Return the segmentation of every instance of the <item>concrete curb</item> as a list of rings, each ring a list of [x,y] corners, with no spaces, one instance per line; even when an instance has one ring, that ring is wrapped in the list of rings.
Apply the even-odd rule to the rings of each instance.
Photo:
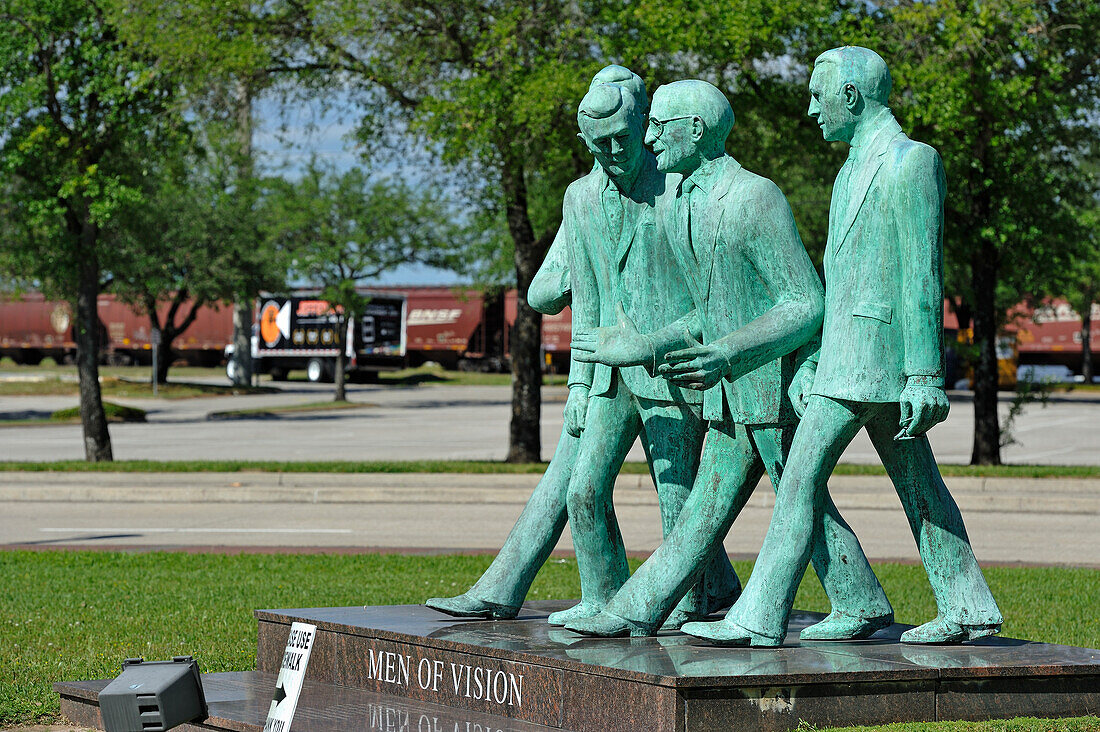
[[[379,473],[347,474],[315,473],[63,473],[0,472],[0,502],[237,503],[331,503],[524,504],[541,477],[537,474],[499,474]],[[1100,514],[1100,479],[1033,479],[957,477],[946,480],[953,495],[963,512],[1014,512]],[[898,510],[901,506],[890,481],[884,476],[835,476],[830,482],[831,495],[842,509]],[[656,497],[649,475],[626,475],[616,479],[616,502],[621,505],[656,505]],[[749,504],[767,509],[774,505],[774,494],[766,476],[750,500]]]

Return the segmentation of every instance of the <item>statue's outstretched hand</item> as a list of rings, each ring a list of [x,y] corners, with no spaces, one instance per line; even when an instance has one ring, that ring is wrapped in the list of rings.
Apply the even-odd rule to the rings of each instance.
[[[659,374],[678,386],[699,390],[705,390],[713,386],[732,371],[729,355],[723,347],[716,344],[704,345],[687,332],[688,348],[671,352],[666,355],[666,362],[658,367]]]
[[[944,390],[938,386],[907,384],[900,395],[900,430],[895,439],[912,439],[923,434],[934,425],[945,420],[948,416],[950,405]]]
[[[654,348],[650,339],[640,333],[620,303],[616,308],[618,324],[614,327],[600,327],[575,330],[571,343],[574,358],[579,362],[598,363],[616,367],[640,365],[652,365],[654,360]]]

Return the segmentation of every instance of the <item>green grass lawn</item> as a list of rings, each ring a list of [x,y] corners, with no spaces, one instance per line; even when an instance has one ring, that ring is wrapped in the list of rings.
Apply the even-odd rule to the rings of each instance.
[[[491,556],[305,555],[69,552],[0,552],[0,575],[5,579],[0,606],[0,726],[56,720],[59,702],[50,685],[54,681],[114,677],[126,657],[164,659],[183,654],[194,654],[205,672],[254,669],[255,625],[251,612],[257,608],[419,603],[429,596],[455,594],[466,589],[489,563]],[[1100,622],[1095,611],[1100,588],[1100,570],[992,567],[985,571],[1006,619],[1005,635],[1090,647],[1100,646]],[[901,622],[918,623],[934,616],[936,610],[921,566],[883,564],[875,566]],[[580,594],[574,559],[551,559],[538,576],[529,599],[572,598]],[[797,607],[826,611],[824,594],[811,575],[801,587]],[[1065,726],[1019,722],[1023,727],[989,726],[981,729],[1100,730],[1100,719]],[[972,728],[963,726],[921,725],[896,729],[932,731]],[[744,578],[749,572],[748,562],[735,564]]]
[[[292,473],[315,472],[348,473],[467,473],[534,474],[546,471],[547,463],[507,463],[500,461],[454,460],[378,461],[248,461],[226,460],[186,461],[121,460],[97,463],[75,460],[25,462],[0,460],[0,470],[46,472],[281,472]],[[1100,466],[1016,465],[982,466],[939,464],[942,475],[952,477],[1049,478],[1100,478]],[[834,471],[834,475],[886,475],[882,465],[840,464]],[[320,402],[281,409],[260,409],[256,412],[276,412],[344,407],[330,402]],[[626,462],[620,473],[634,475],[649,472],[645,462]],[[349,403],[346,408],[370,407],[365,403]],[[228,412],[232,415],[249,413]]]

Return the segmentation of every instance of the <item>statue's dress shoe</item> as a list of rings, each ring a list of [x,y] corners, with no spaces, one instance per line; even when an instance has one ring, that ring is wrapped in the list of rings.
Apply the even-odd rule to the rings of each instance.
[[[887,615],[871,618],[864,618],[845,614],[834,611],[817,623],[802,630],[800,634],[800,641],[842,641],[866,639],[878,631],[888,627],[893,623],[894,618],[892,613]]]
[[[938,616],[934,620],[904,632],[900,639],[902,643],[915,644],[953,644],[960,643],[966,640],[974,640],[999,633],[1001,628],[1000,624],[974,625],[962,625]]]
[[[680,608],[675,608],[661,625],[659,629],[671,631],[679,630],[684,624],[695,621],[701,621],[705,616],[703,613],[693,612]]]
[[[731,621],[724,620],[716,622],[693,622],[687,623],[680,629],[683,633],[709,641],[715,645],[728,646],[777,647],[782,644],[783,638],[772,638],[752,631],[742,627]]]
[[[548,624],[555,626],[564,626],[571,621],[594,616],[600,613],[601,609],[593,605],[582,602],[567,609],[555,612],[550,614],[547,619]]]
[[[565,626],[568,630],[584,635],[603,637],[644,637],[656,635],[651,627],[615,615],[605,611],[590,617],[580,618],[567,622]]]
[[[511,619],[516,617],[520,608],[481,600],[464,593],[453,597],[430,598],[425,602],[426,606],[449,615],[457,617],[467,617],[491,619]]]

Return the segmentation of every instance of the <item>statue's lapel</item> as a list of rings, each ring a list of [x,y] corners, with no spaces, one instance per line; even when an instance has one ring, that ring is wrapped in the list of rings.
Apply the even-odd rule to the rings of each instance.
[[[643,226],[655,224],[654,211],[655,196],[654,191],[655,177],[657,173],[655,167],[645,167],[645,161],[642,169],[639,173],[629,202],[624,202],[624,219],[622,233],[618,241],[615,259],[616,266],[621,270],[625,258],[628,252]]]
[[[668,229],[668,245],[672,250],[691,293],[695,305],[701,307],[704,300],[700,268],[692,249],[688,227],[688,215],[687,202],[681,193],[678,191],[669,193],[669,198],[665,204],[667,214],[664,218]]]
[[[724,200],[731,190],[735,179],[740,171],[742,166],[735,160],[731,158],[726,158],[726,162],[716,178],[716,184],[711,193],[709,204],[711,209],[710,213],[712,225],[707,232],[708,239],[707,245],[704,249],[705,261],[700,263],[700,271],[704,275],[703,284],[704,300],[709,299],[715,256],[719,233],[721,232],[726,207]]]
[[[613,246],[606,216],[604,212],[601,197],[607,178],[605,174],[591,174],[586,194],[581,199],[595,203],[586,211],[581,212],[580,219],[584,222],[587,244],[584,248],[604,286],[610,283],[609,255]]]
[[[852,172],[853,177],[849,183],[849,194],[847,198],[844,218],[840,228],[836,231],[834,254],[842,248],[862,208],[868,192],[884,162],[884,157],[890,143],[898,134],[902,134],[900,127],[891,119],[891,124],[884,126],[871,142],[858,169]]]

